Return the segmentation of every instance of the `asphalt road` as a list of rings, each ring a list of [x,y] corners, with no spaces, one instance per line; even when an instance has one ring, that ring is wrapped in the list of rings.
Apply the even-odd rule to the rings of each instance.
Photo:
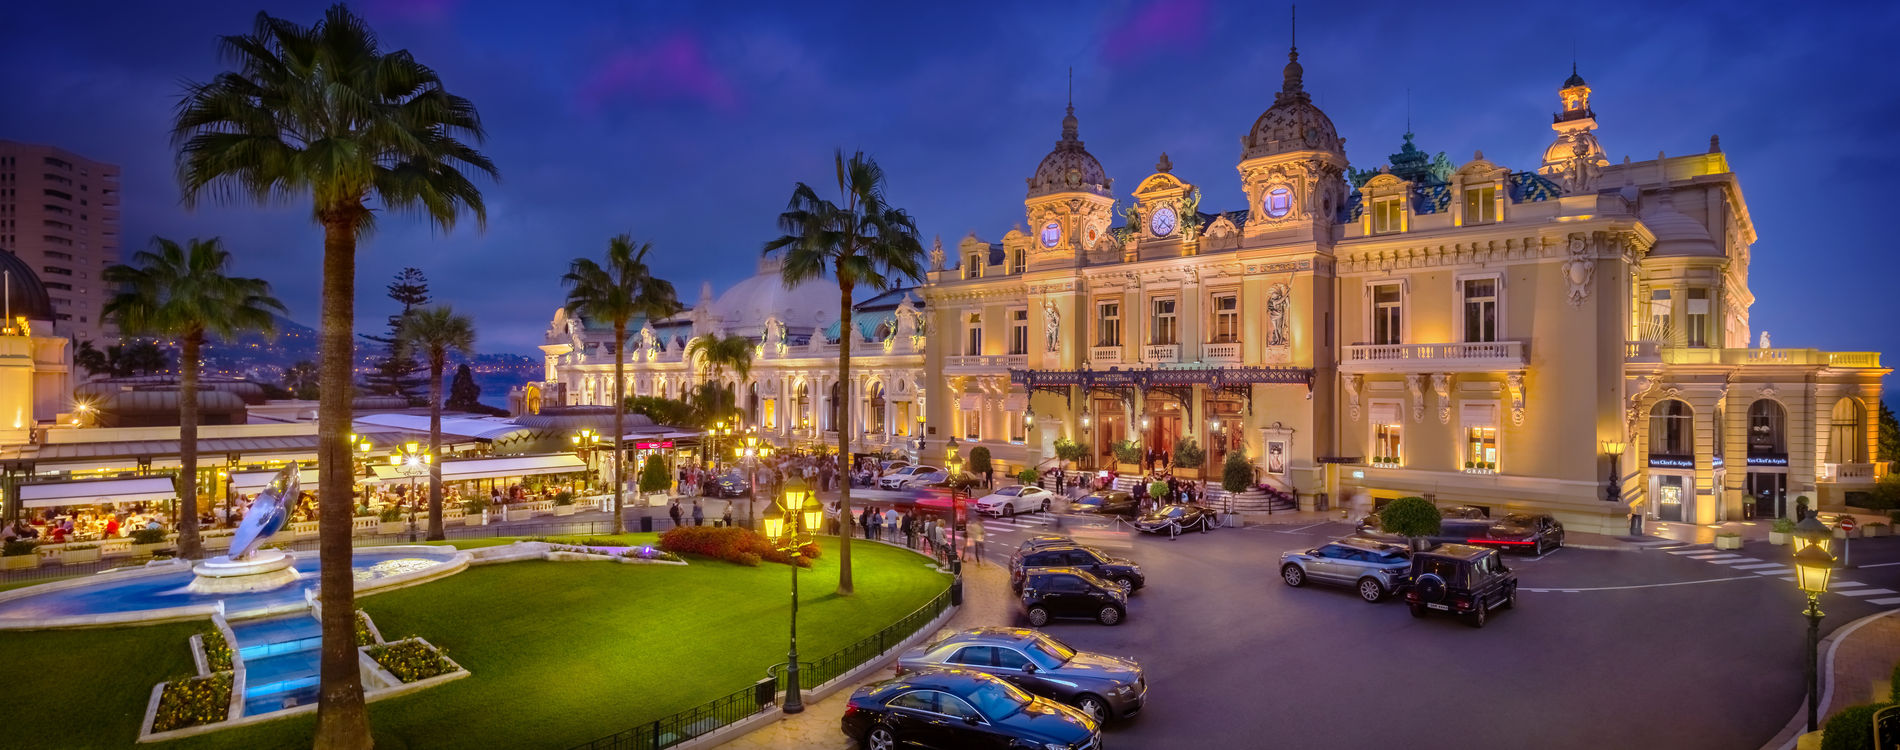
[[[1804,625],[1802,597],[1774,563],[1785,563],[1789,548],[1752,544],[1734,556],[1699,547],[1636,551],[1556,550],[1538,559],[1509,555],[1522,589],[1516,609],[1499,613],[1482,631],[1445,615],[1414,620],[1399,601],[1368,604],[1345,588],[1286,586],[1277,576],[1279,552],[1307,548],[1350,531],[1344,523],[1308,527],[1260,526],[1166,537],[1102,537],[1142,564],[1149,583],[1131,599],[1129,619],[1118,627],[1060,621],[1044,629],[1078,648],[1134,656],[1146,666],[1151,698],[1141,716],[1111,724],[1107,743],[1115,747],[1459,748],[1525,747],[1598,749],[1603,747],[1756,748],[1781,729],[1801,704]],[[1844,593],[1825,596],[1826,629],[1899,605],[1900,589],[1900,564],[1841,571]],[[1052,530],[1051,518],[1041,514],[985,523],[989,559],[1004,560],[1024,535]],[[1900,561],[1900,539],[1856,540],[1855,561],[1868,566]]]

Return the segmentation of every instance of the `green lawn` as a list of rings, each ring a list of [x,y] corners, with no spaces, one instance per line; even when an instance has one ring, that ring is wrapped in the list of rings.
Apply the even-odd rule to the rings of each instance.
[[[370,707],[378,747],[567,747],[737,691],[763,676],[764,667],[784,659],[791,569],[770,563],[753,569],[695,558],[690,567],[536,562],[478,567],[434,583],[361,599],[387,638],[423,635],[475,673],[469,678]],[[40,747],[129,744],[152,683],[189,668],[188,627],[152,628],[12,634],[0,639],[0,663],[40,665],[35,659],[62,659],[58,665],[8,672],[17,675],[67,675],[66,679],[20,681],[7,713],[23,719],[0,737],[0,747],[21,741]],[[801,575],[800,651],[805,660],[816,660],[884,627],[941,592],[949,581],[914,554],[878,545],[853,546],[857,596],[836,597],[836,542],[826,541],[827,554]],[[169,747],[256,748],[307,747],[314,720],[306,716],[169,743]],[[61,682],[70,689],[50,696],[39,688],[41,682]],[[621,543],[646,543],[652,535],[628,534]],[[100,721],[74,721],[76,709]],[[98,683],[110,675],[112,690]]]

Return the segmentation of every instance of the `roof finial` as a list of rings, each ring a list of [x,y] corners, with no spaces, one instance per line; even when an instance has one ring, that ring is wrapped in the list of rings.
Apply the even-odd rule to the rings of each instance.
[[[1073,106],[1073,67],[1071,66],[1068,70],[1068,106],[1072,108]]]
[[[1078,141],[1079,137],[1078,121],[1074,114],[1073,97],[1073,68],[1069,67],[1068,102],[1065,116],[1062,122],[1063,128],[1062,142]]]
[[[1406,87],[1406,131],[1408,138],[1412,133],[1410,88]]]
[[[1276,102],[1292,98],[1305,99],[1302,82],[1303,68],[1297,61],[1298,57],[1296,39],[1296,32],[1290,32],[1290,38],[1291,44],[1289,52],[1289,61],[1283,70],[1283,87],[1281,92],[1276,95]],[[1297,20],[1296,7],[1293,7],[1293,18],[1295,27]]]
[[[1291,20],[1290,25],[1290,54],[1293,58],[1297,58],[1297,4],[1290,4],[1290,11]]]

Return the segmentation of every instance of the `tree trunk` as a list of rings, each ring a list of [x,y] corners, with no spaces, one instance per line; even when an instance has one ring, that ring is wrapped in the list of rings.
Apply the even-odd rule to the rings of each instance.
[[[323,216],[325,235],[323,270],[319,408],[318,421],[321,642],[319,709],[313,747],[331,750],[372,747],[354,632],[354,578],[351,567],[353,494],[353,457],[344,437],[352,431],[353,311],[357,214]]]
[[[429,447],[430,467],[429,528],[427,539],[433,541],[445,539],[442,511],[442,498],[441,414],[443,406],[443,371],[445,363],[445,352],[438,349],[430,353],[431,376],[430,399],[430,443]]]
[[[202,329],[186,331],[183,338],[179,367],[180,373],[179,409],[180,413],[180,471],[175,480],[180,502],[180,515],[178,527],[178,555],[185,559],[197,559],[203,556],[198,517],[196,440],[198,431],[198,395],[197,390],[203,334]]]
[[[614,440],[614,529],[616,534],[625,531],[623,505],[625,483],[624,424],[624,399],[623,392],[624,370],[624,349],[627,321],[623,319],[615,319],[614,324],[615,339],[614,346],[615,355],[613,412]]]
[[[849,284],[840,282],[841,312],[839,369],[840,398],[833,406],[838,438],[838,453],[840,488],[839,520],[846,527],[850,518],[849,441],[849,430],[845,423],[849,417],[850,390],[849,386],[850,354],[854,328],[852,318],[852,289]],[[851,564],[850,547],[851,534],[842,532],[839,536],[840,556],[840,578],[837,594],[850,597],[854,592]]]

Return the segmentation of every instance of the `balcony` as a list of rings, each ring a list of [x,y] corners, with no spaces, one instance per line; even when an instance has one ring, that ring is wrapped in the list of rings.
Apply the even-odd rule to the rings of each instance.
[[[1027,367],[1027,355],[959,355],[945,357],[945,371],[967,372],[1001,373],[1009,369],[1022,369]]]
[[[1379,345],[1354,344],[1344,347],[1344,358],[1340,369],[1345,372],[1489,372],[1523,369],[1527,363],[1524,341],[1502,341],[1494,342]]]
[[[1632,341],[1626,343],[1626,361],[1640,363],[1657,363],[1675,365],[1784,365],[1821,366],[1839,368],[1880,368],[1879,352],[1832,352],[1806,348],[1710,348],[1666,346],[1658,341]]]
[[[1181,345],[1177,344],[1151,344],[1143,347],[1143,361],[1151,363],[1176,363],[1180,361]]]
[[[1819,481],[1843,484],[1854,484],[1869,485],[1873,484],[1876,478],[1876,471],[1875,464],[1869,463],[1823,463]]]
[[[1236,342],[1227,342],[1223,343],[1207,343],[1202,346],[1202,360],[1211,363],[1241,363],[1241,345]]]
[[[1118,346],[1097,346],[1090,349],[1090,359],[1092,364],[1117,364],[1123,362],[1122,347]]]

